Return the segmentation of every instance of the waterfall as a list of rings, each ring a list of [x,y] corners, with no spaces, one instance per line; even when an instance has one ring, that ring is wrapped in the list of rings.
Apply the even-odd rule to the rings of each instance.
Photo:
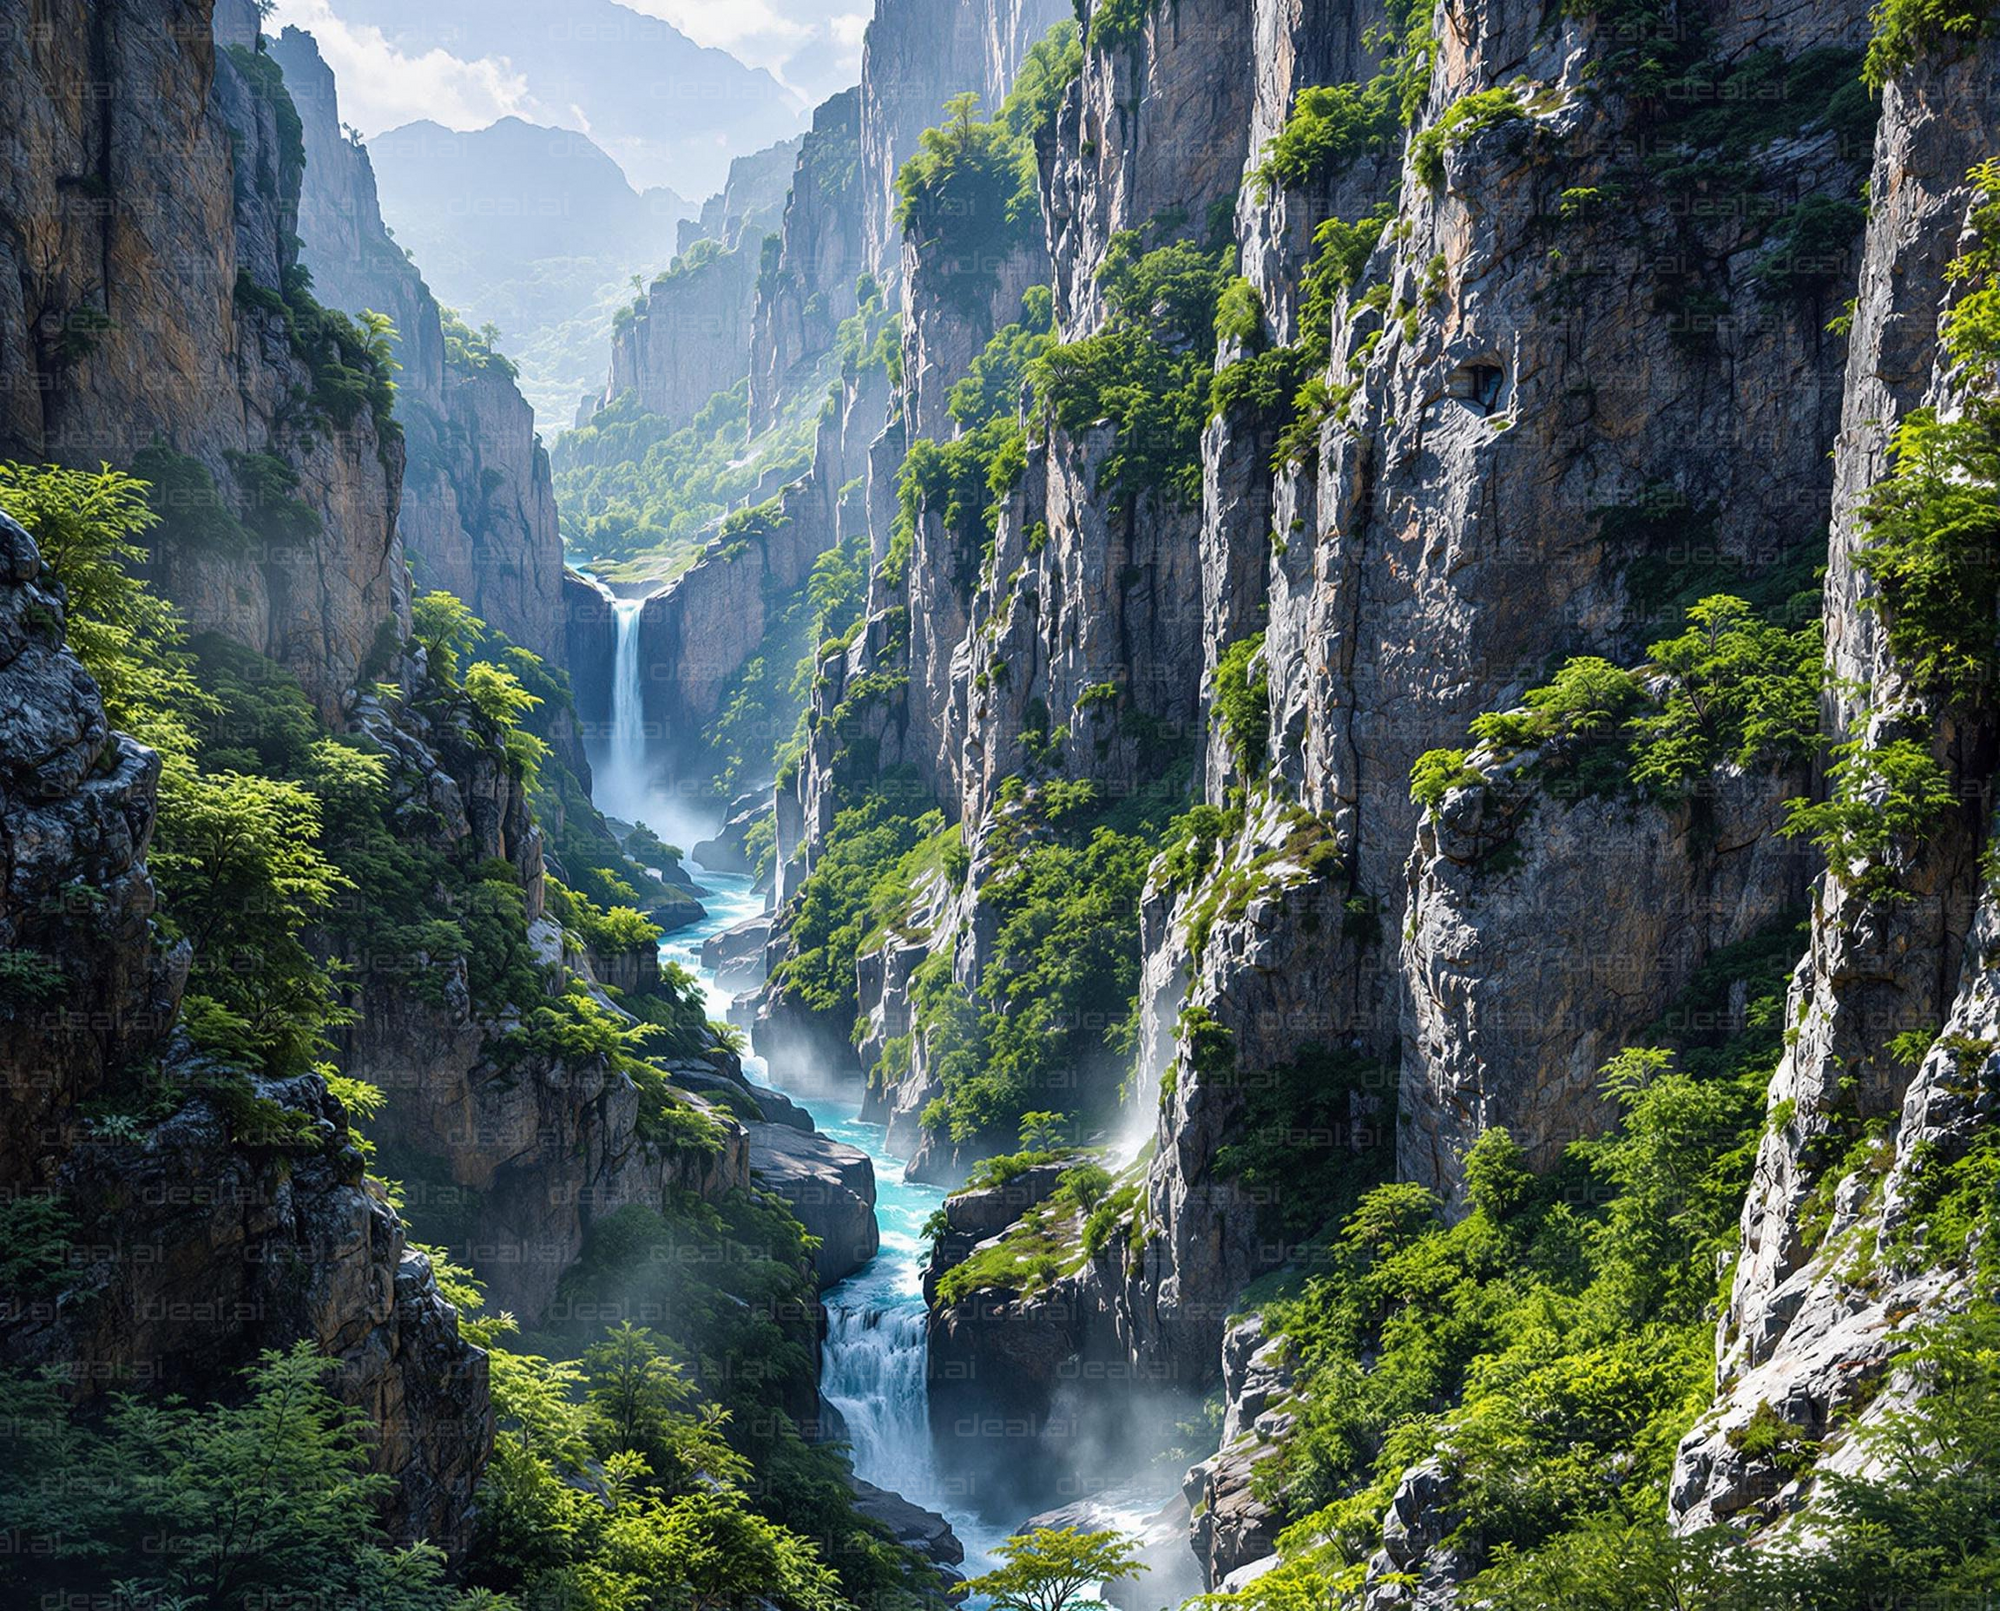
[[[643,817],[648,788],[643,700],[639,664],[639,628],[644,599],[615,598],[612,602],[615,625],[615,644],[612,684],[611,728],[608,749],[593,792],[601,808],[629,821]]]
[[[929,1411],[927,1313],[920,1288],[931,1239],[924,1229],[944,1197],[937,1187],[905,1180],[903,1161],[884,1152],[882,1127],[860,1122],[857,1100],[821,1089],[799,1095],[821,1132],[866,1151],[875,1162],[880,1252],[867,1266],[821,1295],[828,1317],[821,1357],[821,1393],[842,1420],[856,1475],[946,1517],[967,1551],[966,1573],[978,1573],[992,1564],[994,1548],[1016,1516],[998,1522],[977,1512],[966,1479],[941,1472],[933,1446]],[[711,871],[689,862],[705,889],[708,915],[701,923],[662,937],[661,959],[687,967],[701,980],[717,1017],[727,1010],[730,998],[700,957],[705,938],[763,910],[763,900],[747,876]],[[744,1073],[760,1085],[769,1075],[760,1058],[745,1056]],[[604,771],[599,774],[599,799],[605,800]],[[626,685],[622,659],[618,686]]]
[[[921,1303],[841,1305],[836,1299],[828,1305],[828,1330],[823,1353],[822,1393],[845,1421],[857,1476],[900,1493],[916,1503],[935,1509],[941,1502],[933,1459],[926,1380],[926,1315]]]

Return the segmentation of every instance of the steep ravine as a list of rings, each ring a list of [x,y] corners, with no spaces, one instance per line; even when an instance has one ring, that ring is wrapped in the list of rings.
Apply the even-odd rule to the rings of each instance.
[[[1012,1418],[1031,1458],[1076,1372],[1223,1394],[1223,1456],[1190,1475],[1194,1546],[1213,1587],[1268,1571],[1304,1483],[1292,1340],[1230,1323],[1257,1277],[1324,1262],[1331,1226],[1286,1201],[1349,1203],[1380,1179],[1436,1195],[1442,1237],[1495,1214],[1472,1155],[1497,1130],[1553,1180],[1627,1142],[1635,1096],[1603,1074],[1634,1043],[1701,1067],[1778,1010],[1751,985],[1817,888],[1784,1058],[1755,1071],[1771,1108],[1735,1247],[1735,1292],[1716,1330],[1723,1396],[1667,1474],[1676,1526],[1787,1515],[1866,1463],[1868,1405],[1891,1353],[1965,1299],[1964,1279],[1910,1252],[1911,1218],[1983,1165],[1972,1042],[1984,1042],[1975,933],[1990,744],[1986,715],[1907,691],[1852,553],[1899,414],[1918,404],[1972,410],[1936,346],[1946,262],[1973,246],[1968,183],[1994,103],[1988,47],[1917,38],[1875,97],[1859,82],[1869,19],[1835,6],[1772,15],[1719,3],[1656,37],[1583,7],[1555,19],[1495,6],[1436,15],[1300,0],[1241,6],[1092,6],[1075,76],[1032,137],[1042,235],[1011,252],[911,210],[899,417],[876,451],[904,463],[901,507],[876,524],[866,621],[821,661],[801,764],[776,798],[781,897],[756,1039],[775,1069],[843,1068],[924,1178],[955,1185],[1046,1106],[1110,1149],[1120,1216],[1077,1249],[1088,1215],[1045,1180],[1014,1222],[953,1229],[936,1270],[977,1272],[932,1304],[932,1406]],[[1038,960],[1013,894],[1066,853],[1064,817],[1180,789],[1190,749],[1199,810],[1177,820],[1137,899],[1115,882],[1119,943],[1139,950],[1130,1061],[1109,1075],[1060,1059],[992,1122],[972,1115],[1022,1053],[992,1022],[1044,1004],[1012,993]],[[1207,252],[1223,253],[1215,402],[1198,389],[1199,446],[1134,489],[1117,478],[1164,422],[1029,395],[1019,448],[987,450],[1016,399],[976,416],[940,400],[1044,272],[1072,385],[1137,329],[1171,352],[1207,349],[1172,303]],[[1858,709],[1877,747],[1926,737],[1965,813],[1889,856],[1913,905],[1861,896],[1785,823]],[[1390,1605],[1406,1572],[1442,1603],[1488,1562],[1449,1450],[1383,1480],[1368,1603]],[[1797,666],[1786,722],[1669,758],[1657,751],[1698,637],[1742,631]],[[1598,675],[1642,718],[1607,776],[1560,700]],[[861,844],[898,829],[855,944],[820,925]],[[1348,114],[1379,90],[1389,119],[1374,132],[1299,126]],[[1725,1012],[1690,1026],[1675,1014],[1734,970]],[[1759,1450],[1774,1415],[1826,1456],[1823,1472],[1793,1444]],[[1164,276],[1150,305],[1120,301],[1147,264]],[[1288,1174],[1266,1137],[1300,1136]],[[977,241],[985,278],[952,275]]]

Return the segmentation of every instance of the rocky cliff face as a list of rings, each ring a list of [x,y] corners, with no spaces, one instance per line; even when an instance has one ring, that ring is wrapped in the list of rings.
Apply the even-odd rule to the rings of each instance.
[[[802,134],[743,157],[733,158],[723,190],[705,200],[698,216],[679,224],[677,250],[683,254],[699,240],[712,239],[731,249],[744,242],[757,243],[780,221],[803,138]]]
[[[1543,25],[1505,6],[1437,21],[1430,45],[1399,65],[1354,0],[1149,10],[1134,32],[1092,44],[1041,154],[1046,257],[1030,251],[1001,276],[1047,274],[1063,338],[1103,332],[1115,315],[1104,272],[1123,230],[1148,242],[1232,239],[1251,323],[1224,332],[1218,368],[1293,347],[1319,399],[1288,422],[1283,408],[1225,400],[1206,421],[1199,503],[1105,494],[1110,428],[1030,435],[1025,462],[998,500],[987,554],[919,505],[906,560],[878,569],[866,628],[823,668],[795,797],[780,797],[780,847],[809,869],[860,757],[879,774],[905,765],[961,828],[967,868],[912,892],[908,921],[858,965],[860,1062],[905,1055],[917,968],[947,943],[959,984],[975,990],[993,924],[981,915],[1001,780],[1045,767],[1056,737],[1056,771],[1128,794],[1160,774],[1143,739],[1178,732],[1196,754],[1197,791],[1224,826],[1176,884],[1159,868],[1136,917],[1142,951],[1138,1100],[1159,1103],[1128,1254],[1116,1243],[1031,1295],[987,1294],[939,1312],[932,1341],[1018,1408],[1047,1409],[1065,1354],[1107,1352],[1163,1379],[1205,1384],[1222,1360],[1223,1317],[1250,1278],[1294,1251],[1224,1163],[1249,1122],[1250,1094],[1308,1068],[1349,1083],[1347,1121],[1326,1142],[1330,1167],[1462,1194],[1461,1158],[1481,1129],[1504,1124],[1540,1166],[1607,1122],[1598,1072],[1713,955],[1798,907],[1815,863],[1777,832],[1785,801],[1813,780],[1798,762],[1720,763],[1685,797],[1553,788],[1532,754],[1475,754],[1479,785],[1411,799],[1411,771],[1425,751],[1463,746],[1473,717],[1512,706],[1575,654],[1635,669],[1704,591],[1784,595],[1882,471],[1886,424],[1941,385],[1934,371],[1936,287],[1965,217],[1966,145],[1990,90],[1973,65],[1886,96],[1867,259],[1853,202],[1867,169],[1870,113],[1854,88],[1862,19],[1821,7],[1779,17],[1711,6],[1691,35],[1687,70],[1714,92],[1699,109],[1664,107],[1619,93],[1630,47],[1588,18]],[[1833,953],[1819,939],[1801,1002],[1874,992],[1847,1012],[1878,1026],[1855,1049],[1880,1063],[1891,1005],[1900,1024],[1946,1021],[1970,912],[1964,847],[1942,851],[1917,904]],[[1773,1133],[1748,1211],[1725,1369],[1748,1371],[1776,1347],[1798,1299],[1785,1286],[1827,1280],[1793,1227],[1818,1177],[1787,1160],[1819,1132]],[[1000,307],[968,317],[920,251],[905,257],[902,434],[877,450],[893,460],[905,441],[951,437],[941,400]],[[1272,160],[1300,91],[1375,80],[1403,102],[1409,133],[1360,139],[1334,159]],[[1889,678],[1836,540],[1825,635],[1843,688]],[[870,1107],[931,1167],[916,1118],[942,1090],[919,1035]],[[759,1047],[830,1042],[837,1026],[808,1023],[780,984],[759,1021]],[[1226,675],[1245,682],[1269,736],[1246,744],[1220,714]],[[1683,1454],[1683,1499],[1730,1464],[1725,1430]],[[1417,1565],[1436,1508],[1413,1488],[1397,1546]],[[878,171],[889,121],[863,80],[863,156]],[[1757,120],[1731,112],[1750,62],[1775,75]],[[1831,1103],[1835,1076],[1785,1072],[1786,1101]],[[1271,1542],[1204,1546],[1213,1582]],[[1859,269],[1853,351],[1825,328]],[[1911,1077],[1881,1074],[1868,1112],[1887,1114]],[[1748,1416],[1766,1383],[1741,1388],[1729,1414]],[[893,511],[872,513],[879,564]],[[1833,221],[1809,252],[1799,220]],[[1820,935],[1842,921],[1822,894]]]
[[[988,112],[998,105],[1031,47],[1072,10],[1057,0],[879,0],[865,36],[860,98],[863,222],[870,269],[886,284],[892,282],[901,252],[901,233],[894,221],[894,186],[897,172],[915,151],[922,132],[940,122],[944,101],[967,90],[979,93]]]
[[[631,392],[645,409],[678,427],[686,424],[711,397],[740,381],[752,335],[758,260],[757,244],[751,240],[732,249],[703,240],[676,259],[613,325],[610,371],[599,406]]]
[[[815,110],[812,128],[804,136],[786,200],[778,247],[757,270],[749,372],[750,430],[753,435],[775,423],[784,399],[832,344],[838,324],[856,311],[856,279],[865,266],[861,181],[859,90],[848,90],[831,98]]]
[[[1889,846],[1878,858],[1890,884],[1859,882],[1855,866],[1829,871],[1817,893],[1812,945],[1794,977],[1787,1013],[1796,1030],[1770,1088],[1770,1116],[1742,1220],[1743,1244],[1717,1335],[1718,1399],[1680,1449],[1670,1497],[1679,1524],[1772,1519],[1796,1507],[1821,1471],[1861,1469],[1864,1460],[1852,1433],[1905,1402],[1909,1385],[1888,1381],[1888,1363],[1913,1328],[1964,1307],[1971,1295],[1965,1250],[1941,1245],[1940,1214],[1958,1171],[1990,1141],[1993,1059],[1992,895],[1973,863],[1991,817],[1991,712],[1939,706],[1891,648],[1855,555],[1868,536],[1859,509],[1887,468],[1891,428],[1920,405],[1952,418],[1965,407],[1964,380],[1939,342],[1953,303],[1945,268],[1972,241],[1970,168],[1990,155],[1990,111],[2000,86],[2000,54],[1984,45],[1920,59],[1885,85],[1835,461],[1825,621],[1838,719],[1858,718],[1871,742],[1911,734],[1938,754],[1963,805],[1923,838]],[[1818,1461],[1784,1469],[1742,1436],[1751,1417],[1774,1412],[1818,1444]],[[1892,1044],[1902,1034],[1929,1046],[1919,1059]]]
[[[418,588],[452,591],[511,640],[560,665],[566,652],[561,604],[562,557],[549,463],[509,363],[461,330],[448,342],[440,309],[418,269],[383,227],[368,151],[342,133],[335,82],[310,34],[289,26],[270,47],[301,120],[306,161],[297,217],[303,259],[322,302],[353,314],[371,310],[389,315],[397,334],[396,416],[408,448],[397,524]]]
[[[1758,149],[1750,215],[1710,222],[1619,165],[1634,108],[1586,87],[1618,46],[1587,25],[1532,37],[1501,8],[1441,32],[1422,120],[1434,125],[1471,94],[1512,85],[1523,115],[1443,148],[1428,177],[1408,152],[1400,175],[1365,161],[1276,207],[1250,178],[1237,211],[1247,275],[1287,277],[1298,216],[1353,217],[1381,197],[1396,208],[1373,254],[1332,311],[1332,380],[1354,390],[1321,428],[1316,450],[1269,478],[1242,421],[1223,414],[1206,436],[1204,561],[1210,679],[1227,634],[1262,625],[1271,737],[1266,777],[1240,780],[1209,746],[1208,799],[1220,807],[1240,781],[1269,794],[1219,868],[1244,882],[1191,951],[1188,999],[1230,1031],[1234,1061],[1220,1091],[1205,1089],[1183,1038],[1148,1194],[1162,1236],[1148,1249],[1146,1286],[1159,1302],[1138,1324],[1188,1369],[1205,1371],[1219,1337],[1214,1320],[1177,1325],[1255,1271],[1201,1228],[1229,1215],[1212,1167],[1242,1080],[1316,1043],[1401,1068],[1396,1137],[1399,1174],[1452,1194],[1458,1155],[1481,1124],[1504,1123],[1544,1160],[1595,1122],[1592,1058],[1640,1026],[1707,951],[1798,888],[1798,862],[1768,848],[1779,789],[1768,783],[1718,847],[1753,860],[1740,886],[1659,817],[1619,815],[1616,842],[1640,853],[1669,908],[1698,916],[1617,936],[1636,977],[1590,979],[1587,944],[1560,965],[1567,1070],[1528,1057],[1508,1075],[1481,1048],[1549,1017],[1551,979],[1525,939],[1549,904],[1577,908],[1572,878],[1621,880],[1576,853],[1607,842],[1580,805],[1527,831],[1556,833],[1548,856],[1447,895],[1466,860],[1420,824],[1407,779],[1419,753],[1460,741],[1472,715],[1511,704],[1551,654],[1594,652],[1631,662],[1667,626],[1643,580],[1692,532],[1723,574],[1745,579],[1812,548],[1821,527],[1842,357],[1813,298],[1768,298],[1755,277],[1775,218],[1807,196],[1853,194],[1857,153],[1820,105],[1798,108],[1798,135]],[[1676,243],[1733,320],[1696,319],[1689,287],[1661,279],[1637,300],[1628,283],[1590,268],[1629,252],[1633,217],[1595,218],[1562,194],[1624,185],[1642,239]],[[1792,18],[1766,29],[1720,14],[1717,29],[1744,48],[1851,47],[1852,20]],[[1258,38],[1353,38],[1368,16],[1260,6]],[[1274,339],[1298,316],[1295,298],[1267,298]],[[1185,909],[1164,943],[1175,952],[1199,929]],[[1643,519],[1647,497],[1667,499],[1665,519]],[[1269,83],[1258,91],[1266,108],[1291,98]],[[1300,856],[1315,831],[1334,853]]]
[[[268,60],[250,46],[213,44],[207,0],[165,5],[57,6],[0,45],[19,107],[0,166],[0,211],[14,221],[0,274],[6,370],[34,383],[9,386],[0,409],[0,452],[77,464],[126,463],[153,444],[197,461],[251,531],[239,542],[164,541],[154,560],[163,585],[198,629],[219,630],[287,665],[329,717],[358,679],[381,623],[403,612],[404,562],[394,523],[403,451],[366,406],[327,391],[327,346],[305,338],[283,311],[302,155]],[[319,526],[310,540],[286,516],[293,498],[307,504]],[[145,95],[91,95],[96,83],[148,85]]]
[[[342,1110],[317,1077],[257,1085],[250,1098],[288,1119],[287,1140],[276,1145],[205,1082],[203,1060],[171,1029],[189,962],[185,944],[166,946],[151,923],[155,891],[144,861],[154,824],[159,757],[108,729],[97,687],[63,644],[65,603],[26,532],[0,513],[0,667],[11,717],[0,742],[0,816],[6,847],[0,931],[12,968],[0,1046],[0,1198],[53,1203],[68,1225],[59,1282],[36,1290],[10,1288],[0,1309],[0,1349],[10,1362],[65,1369],[84,1394],[142,1383],[192,1393],[218,1391],[261,1350],[308,1338],[344,1365],[335,1386],[378,1426],[377,1467],[399,1478],[393,1520],[401,1531],[459,1549],[469,1536],[469,1505],[493,1438],[484,1355],[459,1339],[456,1313],[439,1294],[425,1257],[406,1248],[403,1223],[365,1174]],[[148,1065],[169,1096],[167,1118],[122,1128],[102,1116],[126,1104]]]

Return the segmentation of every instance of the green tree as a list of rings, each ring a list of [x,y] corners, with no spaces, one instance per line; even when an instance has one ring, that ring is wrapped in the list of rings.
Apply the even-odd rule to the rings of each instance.
[[[486,626],[463,601],[447,591],[433,590],[415,600],[412,607],[412,639],[426,651],[430,675],[447,688],[457,688],[459,679],[459,661],[472,652]]]
[[[11,1605],[67,1603],[78,1596],[139,1607],[236,1611],[284,1600],[306,1586],[334,1601],[385,1611],[464,1611],[496,1604],[489,1595],[460,1596],[443,1584],[443,1554],[426,1546],[389,1549],[377,1517],[394,1479],[370,1472],[365,1415],[333,1398],[326,1384],[339,1365],[302,1342],[286,1353],[268,1352],[244,1374],[246,1393],[241,1404],[194,1407],[172,1398],[121,1396],[98,1427],[72,1418],[50,1379],[0,1378],[0,1456],[10,1479],[0,1486],[0,1525],[10,1539],[32,1539],[34,1548],[0,1552],[0,1586]]]
[[[1130,1579],[1150,1568],[1138,1560],[1137,1542],[1112,1530],[1089,1531],[1041,1528],[1008,1538],[996,1548],[1004,1564],[967,1582],[968,1594],[988,1597],[999,1611],[1065,1611],[1092,1586]]]
[[[193,729],[215,708],[194,677],[182,648],[183,632],[178,613],[132,574],[149,558],[140,540],[158,519],[146,502],[147,484],[108,468],[89,472],[0,462],[0,505],[34,535],[45,565],[62,584],[67,598],[66,640],[100,688],[111,725],[172,758],[186,756],[194,747]]]
[[[320,800],[302,784],[240,773],[209,775],[178,767],[163,779],[161,823],[150,861],[171,925],[193,943],[194,956],[182,1013],[193,1035],[210,1049],[263,1072],[284,1076],[304,1072],[324,1050],[326,1031],[339,1020],[330,970],[307,943],[307,930],[327,913],[336,895],[354,886],[320,849]]]

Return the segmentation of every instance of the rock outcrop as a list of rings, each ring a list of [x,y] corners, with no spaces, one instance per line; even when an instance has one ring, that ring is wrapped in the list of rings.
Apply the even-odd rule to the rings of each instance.
[[[1189,1470],[1182,1489],[1194,1520],[1190,1536],[1207,1584],[1219,1586],[1246,1568],[1273,1555],[1284,1519],[1280,1510],[1256,1489],[1257,1469],[1279,1454],[1281,1442],[1297,1419],[1289,1407],[1294,1374],[1285,1337],[1267,1337],[1262,1317],[1251,1317],[1226,1331],[1222,1349],[1223,1422],[1216,1455]]]
[[[965,1549],[945,1517],[917,1505],[895,1493],[858,1479],[851,1481],[860,1513],[884,1526],[897,1541],[923,1555],[935,1565],[948,1570],[964,1563]]]
[[[731,161],[723,189],[705,200],[696,219],[683,220],[678,227],[677,251],[684,254],[699,240],[712,239],[731,249],[743,242],[759,243],[780,221],[803,138],[802,134]]]
[[[332,350],[286,310],[302,160],[279,73],[253,43],[214,44],[209,0],[57,6],[0,39],[0,74],[14,89],[10,137],[0,155],[0,213],[13,223],[0,250],[0,368],[21,379],[0,397],[0,454],[88,466],[129,463],[150,447],[175,456],[193,513],[224,503],[237,519],[168,521],[152,560],[161,585],[198,630],[216,630],[286,665],[330,719],[370,662],[380,625],[406,612],[404,559],[395,524],[404,453],[386,417],[334,383]],[[94,84],[147,85],[145,94],[92,95]]]
[[[784,400],[798,388],[813,365],[832,347],[838,324],[857,310],[856,281],[866,266],[861,185],[859,90],[845,90],[819,106],[802,143],[785,205],[777,249],[755,281],[754,321],[749,346],[749,425],[753,436],[776,421]]]
[[[524,1316],[539,1316],[582,1249],[591,1222],[629,1203],[660,1204],[674,1190],[712,1196],[750,1183],[746,1138],[722,1109],[713,1114],[724,1135],[719,1150],[662,1148],[640,1136],[641,1095],[631,1078],[602,1058],[563,1057],[513,1035],[531,1002],[497,1004],[475,1000],[464,958],[382,976],[362,967],[353,1020],[341,1033],[343,1069],[380,1087],[387,1099],[381,1127],[391,1168],[476,1206],[477,1213],[453,1220],[453,1243],[485,1281],[492,1304]],[[530,813],[526,789],[499,743],[466,702],[390,710],[372,698],[362,701],[356,723],[384,755],[400,834],[460,862],[504,861],[523,890],[530,934],[557,975],[565,968],[559,931],[543,914],[542,836]]]
[[[1758,933],[1803,903],[1810,851],[1779,836],[1784,800],[1805,794],[1811,781],[1803,766],[1719,774],[1699,798],[1669,809],[1628,798],[1553,799],[1498,774],[1532,765],[1529,757],[1496,769],[1493,782],[1455,790],[1419,827],[1411,861],[1401,964],[1406,983],[1396,1146],[1398,1177],[1426,1182],[1462,1202],[1461,1160],[1482,1130],[1503,1125],[1539,1171],[1555,1167],[1570,1142],[1600,1132],[1613,1112],[1600,1090],[1601,1071],[1610,1058],[1665,1009],[1706,956]]]
[[[26,531],[0,513],[0,673],[8,718],[0,737],[0,942],[10,960],[0,1060],[0,1202],[50,1201],[67,1219],[65,1258],[53,1281],[0,1294],[0,1352],[12,1363],[61,1368],[83,1396],[141,1383],[189,1393],[219,1392],[262,1350],[307,1339],[342,1363],[334,1388],[378,1428],[374,1462],[399,1480],[391,1519],[401,1533],[461,1549],[469,1537],[471,1499],[493,1439],[484,1354],[465,1343],[422,1255],[406,1249],[403,1223],[365,1173],[342,1110],[319,1078],[253,1083],[233,1106],[184,1038],[170,1033],[189,961],[186,944],[164,945],[151,922],[156,894],[145,860],[155,821],[159,757],[109,729],[96,685],[64,645],[65,602]],[[153,1108],[165,1097],[167,1117],[117,1124],[120,1107]],[[152,1067],[156,1092],[138,1091]]]
[[[436,298],[383,224],[368,150],[342,132],[335,81],[311,34],[289,26],[270,46],[302,125],[306,163],[297,212],[302,261],[326,305],[357,315],[370,310],[388,315],[396,331],[397,381],[395,412],[408,450],[397,524],[418,588],[452,591],[510,640],[559,665],[567,653],[562,605],[562,558],[549,461],[509,362],[454,322],[450,336]]]
[[[820,1286],[828,1287],[852,1274],[875,1256],[880,1244],[874,1208],[876,1193],[873,1165],[868,1155],[855,1148],[785,1124],[753,1124],[748,1131],[749,1164],[762,1186],[783,1198],[820,1245],[815,1257]]]
[[[758,254],[749,243],[730,249],[706,237],[678,256],[614,322],[609,374],[600,407],[630,393],[639,406],[661,418],[669,430],[684,426],[714,396],[740,381],[751,339],[756,298]]]
[[[1028,51],[1058,22],[1074,13],[1062,0],[879,0],[865,34],[859,106],[863,219],[869,267],[885,285],[893,281],[901,254],[901,231],[895,222],[895,179],[902,166],[916,150],[923,131],[939,123],[945,101],[968,90],[979,94],[988,112],[999,105]]]

